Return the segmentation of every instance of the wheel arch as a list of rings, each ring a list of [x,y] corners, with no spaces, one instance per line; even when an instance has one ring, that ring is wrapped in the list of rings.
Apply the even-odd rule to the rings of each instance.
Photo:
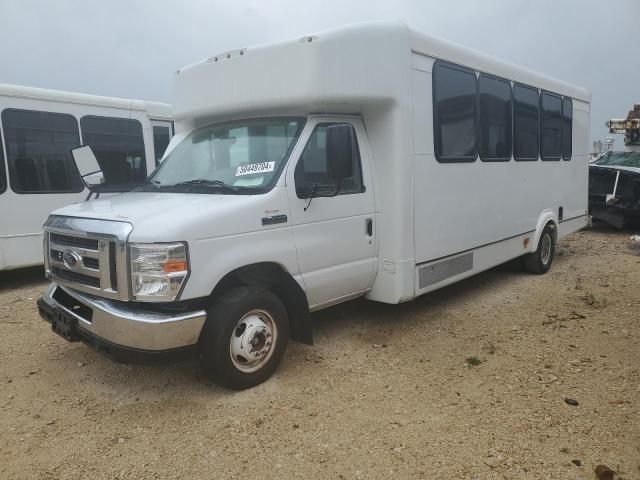
[[[279,297],[284,304],[289,318],[291,338],[302,343],[312,345],[313,341],[311,319],[307,297],[305,291],[286,268],[280,264],[273,262],[259,262],[236,268],[223,276],[215,286],[209,296],[213,299],[232,288],[239,286],[252,286],[264,288],[272,292]]]
[[[556,216],[554,212],[550,210],[546,210],[541,213],[538,219],[535,232],[534,240],[530,246],[530,251],[532,252],[536,250],[542,234],[547,225],[551,224],[553,231],[554,243],[557,243],[558,239],[558,222]]]

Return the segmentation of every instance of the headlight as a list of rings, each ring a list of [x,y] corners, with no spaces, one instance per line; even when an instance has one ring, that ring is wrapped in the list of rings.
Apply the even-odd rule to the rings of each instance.
[[[189,270],[186,245],[182,243],[173,243],[171,244],[132,244],[130,248],[132,292],[135,299],[143,301],[165,302],[174,301],[178,295],[187,277]]]

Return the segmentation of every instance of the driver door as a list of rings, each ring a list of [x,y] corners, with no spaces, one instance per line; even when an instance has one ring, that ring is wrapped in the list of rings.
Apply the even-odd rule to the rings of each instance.
[[[301,276],[304,282],[310,308],[314,309],[365,293],[371,287],[376,261],[374,189],[364,126],[359,118],[327,117],[315,117],[309,121],[293,156],[294,160],[287,170],[287,189],[291,211],[294,237]],[[329,125],[346,124],[351,126],[356,140],[353,155],[353,176],[342,181],[340,191],[334,196],[321,196],[313,198],[300,198],[313,185],[317,194],[330,195],[336,192],[337,184],[327,174],[326,130]]]

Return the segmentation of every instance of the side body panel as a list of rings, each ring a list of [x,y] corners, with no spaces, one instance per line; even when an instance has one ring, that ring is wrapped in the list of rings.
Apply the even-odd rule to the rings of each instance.
[[[422,294],[532,251],[537,247],[538,238],[547,220],[559,224],[558,232],[560,237],[586,225],[587,203],[588,137],[589,105],[574,98],[572,149],[572,158],[568,161],[530,161],[484,162],[479,159],[472,163],[440,163],[435,159],[434,148],[432,74],[434,59],[414,53],[412,70],[414,175],[413,185],[415,237],[416,293]],[[421,285],[418,272],[423,265],[435,273],[428,277],[436,281],[425,280],[425,272]],[[439,263],[445,259],[453,259],[470,252],[471,256],[463,260]]]

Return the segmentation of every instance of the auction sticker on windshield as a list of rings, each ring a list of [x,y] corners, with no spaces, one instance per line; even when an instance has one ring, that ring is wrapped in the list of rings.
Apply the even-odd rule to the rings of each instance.
[[[273,172],[275,167],[275,160],[270,162],[263,162],[245,165],[238,166],[235,176],[241,176],[245,175],[262,173],[267,172]]]

